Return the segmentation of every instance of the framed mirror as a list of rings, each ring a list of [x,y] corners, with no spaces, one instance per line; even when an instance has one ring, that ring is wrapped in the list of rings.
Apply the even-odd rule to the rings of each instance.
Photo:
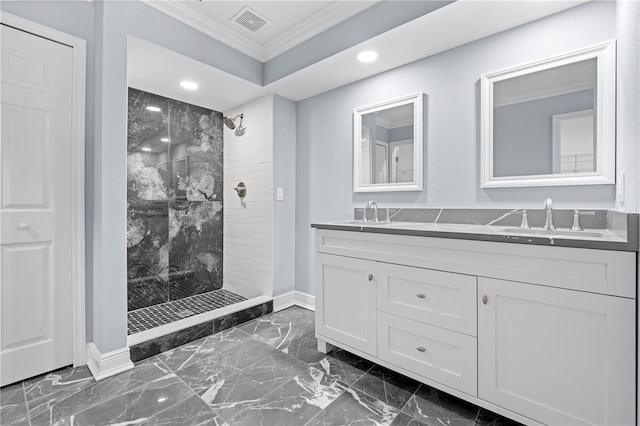
[[[354,192],[422,191],[423,133],[423,93],[414,94],[369,106],[354,109],[354,135],[353,139],[354,155]]]
[[[481,82],[481,188],[575,185],[615,184],[615,101],[616,97],[615,40],[533,63],[483,75]]]

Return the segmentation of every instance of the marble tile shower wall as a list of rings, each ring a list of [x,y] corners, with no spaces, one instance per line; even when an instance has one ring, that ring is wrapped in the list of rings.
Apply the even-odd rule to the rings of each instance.
[[[128,214],[127,235],[128,309],[133,310],[222,288],[223,254],[223,142],[222,113],[130,88],[128,99],[128,136],[127,181]]]

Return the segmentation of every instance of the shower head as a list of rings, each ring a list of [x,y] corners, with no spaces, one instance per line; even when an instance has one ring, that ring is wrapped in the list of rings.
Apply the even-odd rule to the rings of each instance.
[[[229,117],[224,117],[223,119],[223,123],[230,129],[232,130],[235,129],[235,124],[233,120]]]
[[[243,115],[242,113],[233,117],[229,117],[227,116],[223,118],[223,123],[231,130],[232,130],[236,129],[236,133],[237,136],[241,136],[244,132],[244,127],[243,129],[242,127],[242,123]],[[237,129],[236,128],[235,121],[239,116],[241,120],[240,123],[240,127]],[[238,130],[242,128],[242,130],[242,131]],[[240,132],[242,134],[237,134]]]

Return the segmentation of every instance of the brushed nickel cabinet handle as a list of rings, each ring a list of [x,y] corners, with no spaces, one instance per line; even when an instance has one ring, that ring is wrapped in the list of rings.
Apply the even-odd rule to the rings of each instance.
[[[373,275],[371,274],[368,275],[368,280],[371,281],[373,281]]]
[[[422,299],[426,297],[425,294],[420,293],[415,296]]]
[[[427,350],[423,347],[417,347],[417,350],[420,352],[424,352]]]
[[[488,298],[487,295],[485,295],[482,297],[482,301],[485,306],[488,302]]]

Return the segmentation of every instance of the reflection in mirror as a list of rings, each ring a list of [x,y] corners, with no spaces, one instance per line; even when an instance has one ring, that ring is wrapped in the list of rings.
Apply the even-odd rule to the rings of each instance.
[[[482,167],[483,187],[574,185],[613,183],[614,157],[615,85],[615,44],[605,43],[594,47],[532,64],[482,76]]]
[[[359,192],[421,190],[421,173],[421,161],[422,143],[422,94],[417,94],[383,103],[354,110],[354,191]]]

